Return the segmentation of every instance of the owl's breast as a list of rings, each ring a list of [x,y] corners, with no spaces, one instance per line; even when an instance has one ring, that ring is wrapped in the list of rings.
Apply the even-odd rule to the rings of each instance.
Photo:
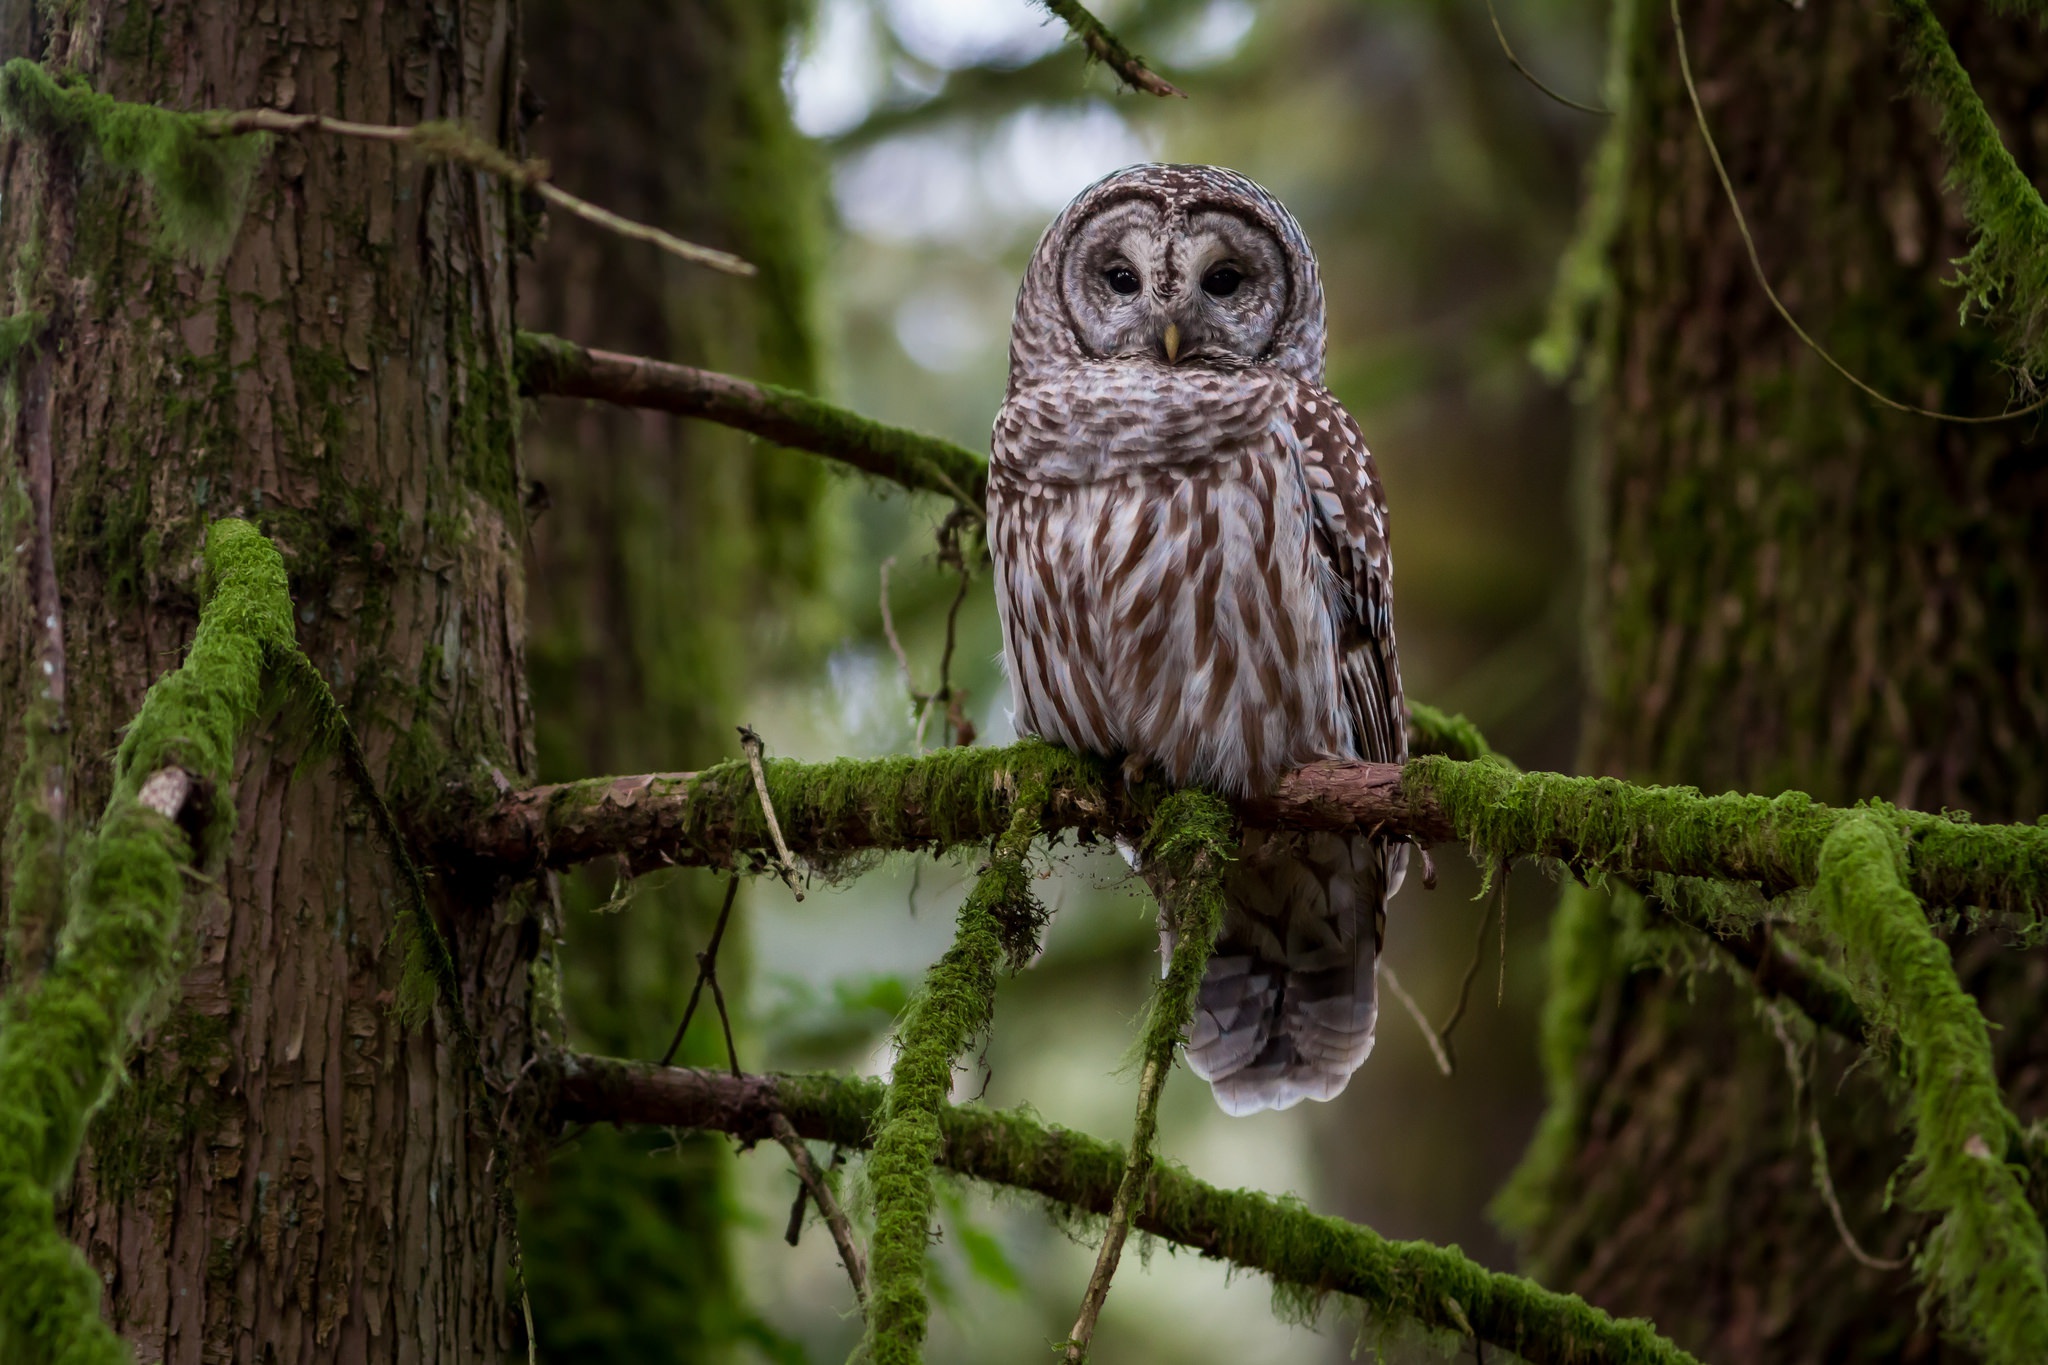
[[[1269,420],[1258,433],[1217,430],[1208,446],[1177,439],[1144,455],[1086,428],[1058,433],[1034,422],[1041,445],[1025,458],[1006,458],[1000,426],[990,484],[990,531],[1017,728],[1090,753],[1143,755],[1172,779],[1238,792],[1265,788],[1280,772],[1318,758],[1349,756],[1353,741],[1341,698],[1330,570],[1315,543],[1308,492],[1282,433]],[[1053,448],[1060,433],[1083,447],[1078,455]],[[1071,477],[1084,464],[1093,477]]]

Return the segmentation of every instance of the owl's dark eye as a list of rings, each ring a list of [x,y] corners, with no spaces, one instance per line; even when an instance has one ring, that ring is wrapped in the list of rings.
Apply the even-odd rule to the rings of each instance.
[[[1140,282],[1135,272],[1126,266],[1118,265],[1104,271],[1104,278],[1114,292],[1120,295],[1128,296],[1137,293],[1140,288]]]
[[[1220,266],[1208,272],[1202,279],[1201,286],[1204,292],[1214,297],[1226,297],[1235,293],[1243,279],[1242,271],[1230,266]]]

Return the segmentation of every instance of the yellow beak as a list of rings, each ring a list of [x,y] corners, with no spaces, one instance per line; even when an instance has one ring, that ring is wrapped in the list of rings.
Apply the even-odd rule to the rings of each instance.
[[[1162,335],[1162,340],[1165,354],[1169,364],[1176,362],[1180,344],[1180,333],[1176,324],[1168,323]]]

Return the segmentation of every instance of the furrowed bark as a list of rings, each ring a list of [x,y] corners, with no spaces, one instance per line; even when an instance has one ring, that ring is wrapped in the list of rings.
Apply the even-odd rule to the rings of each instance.
[[[127,107],[24,108],[0,160],[0,316],[45,313],[54,570],[63,596],[71,809],[101,810],[116,780],[107,759],[151,684],[184,655],[199,619],[204,529],[222,516],[244,516],[275,542],[289,577],[299,642],[357,724],[372,775],[403,809],[429,805],[447,768],[518,785],[535,780],[524,698],[521,480],[514,443],[512,190],[466,168],[411,163],[390,146],[340,139],[196,141],[145,108],[319,108],[382,124],[450,121],[516,151],[518,15],[509,0],[397,0],[350,17],[324,0],[233,0],[206,6],[0,0],[0,27],[72,94],[86,88]],[[440,1022],[409,1032],[389,1007],[407,974],[392,931],[409,904],[388,850],[341,766],[291,708],[253,728],[232,759],[235,842],[207,882],[185,877],[184,968],[88,1134],[64,1207],[65,1229],[101,1283],[107,1319],[141,1360],[490,1361],[525,1352],[495,1169],[475,1094],[477,1065],[499,1086],[525,1061],[536,917],[519,888],[487,902],[440,881],[433,912],[452,925],[457,981],[482,1057],[461,1063]],[[0,577],[0,641],[30,639],[30,598],[13,570]],[[31,653],[0,649],[0,696],[27,697]],[[25,753],[18,715],[0,733],[0,789],[11,790]],[[0,99],[36,99],[20,72]],[[100,134],[117,117],[129,140],[110,149]]]

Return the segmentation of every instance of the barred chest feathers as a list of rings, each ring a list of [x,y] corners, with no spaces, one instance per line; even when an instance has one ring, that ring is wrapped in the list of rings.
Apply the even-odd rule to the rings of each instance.
[[[1144,756],[1170,780],[1236,793],[1264,789],[1284,771],[1319,758],[1358,756],[1341,686],[1333,595],[1341,591],[1314,535],[1315,508],[1296,433],[1298,386],[1285,376],[1248,370],[1194,373],[1158,366],[1083,364],[1064,369],[1055,384],[1016,391],[998,419],[990,484],[990,528],[1017,729],[1085,752]]]

